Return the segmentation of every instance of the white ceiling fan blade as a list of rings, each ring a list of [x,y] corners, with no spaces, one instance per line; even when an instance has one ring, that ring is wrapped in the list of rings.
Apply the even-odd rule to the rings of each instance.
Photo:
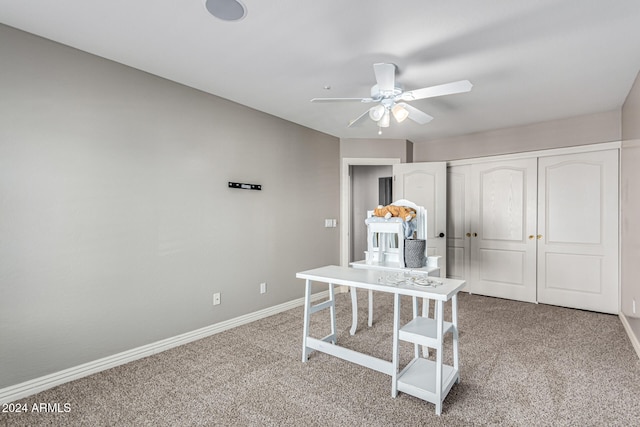
[[[378,63],[373,65],[377,83],[380,92],[393,91],[395,87],[395,72],[396,68],[394,64]]]
[[[404,103],[397,104],[400,105],[406,109],[409,113],[408,118],[415,122],[419,124],[425,124],[430,122],[433,118],[433,117],[414,107],[408,104]]]
[[[434,86],[405,92],[399,95],[400,100],[409,101],[422,99],[459,93],[470,91],[473,85],[467,80],[460,81]]]
[[[312,102],[356,102],[367,103],[374,102],[375,100],[371,98],[314,98],[309,101]]]
[[[367,110],[359,116],[357,118],[350,121],[347,127],[351,127],[356,124],[362,121],[369,114],[369,110]]]

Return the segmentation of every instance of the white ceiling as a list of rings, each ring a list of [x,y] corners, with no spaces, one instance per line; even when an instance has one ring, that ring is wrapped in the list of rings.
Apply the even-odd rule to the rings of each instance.
[[[224,22],[207,13],[203,0],[120,0],[100,1],[74,0],[0,0],[0,22],[219,96],[302,125],[342,138],[399,138],[419,142],[444,137],[611,110],[621,107],[640,68],[640,1],[636,0],[281,0],[243,0],[248,15],[239,22]],[[409,90],[468,78],[474,85],[472,92],[411,102],[436,119],[425,125],[394,122],[378,137],[376,124],[368,120],[356,129],[346,125],[371,105],[357,103],[321,104],[308,102],[313,97],[366,97],[375,81],[372,63],[391,62],[398,66],[397,81]]]

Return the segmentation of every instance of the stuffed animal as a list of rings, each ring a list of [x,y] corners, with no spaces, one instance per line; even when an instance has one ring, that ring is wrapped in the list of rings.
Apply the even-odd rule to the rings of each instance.
[[[385,206],[379,205],[374,211],[374,216],[381,217],[388,219],[392,217],[398,217],[408,222],[416,217],[416,210],[410,207],[393,205],[389,205]]]

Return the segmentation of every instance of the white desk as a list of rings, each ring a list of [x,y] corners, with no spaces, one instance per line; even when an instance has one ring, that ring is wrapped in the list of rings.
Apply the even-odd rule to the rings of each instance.
[[[464,287],[465,282],[461,280],[433,278],[443,284],[436,287],[429,288],[403,283],[392,283],[398,274],[366,269],[358,269],[336,266],[328,266],[297,273],[296,277],[305,280],[305,296],[302,361],[306,362],[313,351],[320,351],[392,376],[392,396],[396,397],[398,390],[436,404],[436,414],[441,414],[442,403],[452,386],[460,381],[458,363],[457,293]],[[394,294],[393,361],[378,358],[349,349],[337,345],[334,285],[347,286]],[[436,300],[436,319],[418,316],[405,326],[400,327],[400,295]],[[419,357],[416,350],[416,357],[400,373],[398,353],[400,340],[436,349],[437,353],[435,362]],[[331,334],[321,339],[309,336],[310,315],[328,308],[330,312]],[[311,302],[311,282],[325,283],[329,285],[329,299],[312,307]],[[453,366],[443,365],[442,351],[443,347],[443,338],[446,333],[453,333]],[[447,300],[452,302],[452,322],[444,322],[444,304]]]

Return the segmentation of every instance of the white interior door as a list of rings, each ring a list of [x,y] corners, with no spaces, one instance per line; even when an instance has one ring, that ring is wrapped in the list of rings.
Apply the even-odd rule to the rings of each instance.
[[[538,263],[538,302],[617,314],[618,308],[618,150],[608,150],[599,152],[566,155],[539,158]]]
[[[537,159],[525,159],[483,163],[472,166],[472,179],[474,183],[474,191],[472,199],[471,250],[471,281],[473,289],[477,292],[486,295],[532,302],[536,302],[536,189]]]
[[[447,277],[467,281],[466,291],[473,292],[473,286],[469,279],[470,255],[470,206],[468,202],[471,198],[469,193],[470,189],[470,179],[471,165],[461,165],[449,167],[447,173],[447,267]]]
[[[405,199],[424,207],[427,212],[427,250],[429,256],[437,255],[442,257],[440,260],[441,276],[446,278],[446,267],[447,253],[446,244],[447,206],[446,194],[447,190],[447,175],[446,162],[427,162],[425,163],[410,163],[393,165],[393,174],[394,178],[393,187],[394,200]]]

